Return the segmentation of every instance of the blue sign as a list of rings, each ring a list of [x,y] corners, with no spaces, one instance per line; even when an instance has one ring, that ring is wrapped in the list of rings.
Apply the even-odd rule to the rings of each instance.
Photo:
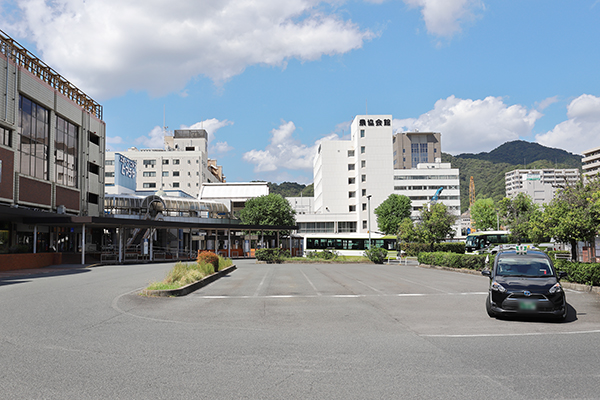
[[[136,161],[130,159],[126,157],[119,153],[115,153],[115,186],[121,186],[134,191],[136,190]]]

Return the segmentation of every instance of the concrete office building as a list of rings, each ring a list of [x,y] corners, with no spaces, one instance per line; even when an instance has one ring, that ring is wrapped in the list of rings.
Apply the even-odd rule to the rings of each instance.
[[[598,176],[600,173],[600,147],[596,147],[590,149],[583,152],[582,166],[583,172],[583,176],[587,179],[594,176]]]
[[[82,234],[69,229],[49,226],[39,227],[23,222],[24,218],[56,214],[82,216],[98,216],[103,213],[104,195],[105,125],[102,119],[102,106],[95,101],[7,35],[0,30],[0,238],[0,247],[23,245],[43,251],[56,246],[72,249],[79,243],[75,236]],[[30,210],[21,219],[19,210]]]
[[[137,183],[136,192],[166,190],[180,190],[197,199],[203,183],[220,182],[225,182],[222,167],[216,165],[216,161],[208,158],[208,133],[203,129],[197,130],[175,130],[173,136],[165,135],[165,149],[138,149],[134,147],[122,152],[108,151],[106,157],[106,193],[115,193],[115,155],[120,154],[135,162],[136,166]]]
[[[296,197],[287,199],[297,212],[296,218],[300,234],[311,233],[324,233],[364,235],[369,232],[369,221],[372,234],[380,236],[374,210],[393,193],[407,196],[412,199],[414,219],[418,217],[420,209],[427,203],[440,187],[445,188],[439,201],[447,205],[451,211],[459,217],[460,211],[459,178],[458,170],[450,168],[450,164],[441,163],[439,159],[424,163],[418,162],[415,168],[394,168],[394,161],[401,154],[413,155],[412,151],[428,161],[433,154],[441,155],[440,133],[426,133],[392,134],[392,115],[359,115],[351,122],[351,140],[323,141],[319,146],[314,162],[314,200]]]
[[[510,198],[514,197],[519,193],[524,193],[531,197],[535,204],[545,204],[550,203],[554,197],[557,188],[575,184],[580,180],[580,174],[578,169],[518,169],[505,173],[505,180],[506,196]]]
[[[441,134],[433,132],[416,132],[405,132],[394,135],[393,142],[393,160],[394,169],[404,169],[417,168],[418,163],[435,163],[437,159],[441,158]]]

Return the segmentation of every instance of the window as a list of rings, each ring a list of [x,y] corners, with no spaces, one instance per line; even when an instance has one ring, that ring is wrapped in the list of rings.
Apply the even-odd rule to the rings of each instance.
[[[178,159],[173,159],[173,165],[178,165],[180,164],[180,160]]]
[[[105,160],[105,165],[109,166],[110,165],[114,165],[114,162],[116,161],[112,160]]]
[[[143,163],[144,167],[148,168],[149,167],[154,167],[156,164],[156,160],[152,159],[147,159],[149,160],[143,160]]]
[[[173,171],[173,177],[178,177],[180,176],[180,172],[178,171]]]
[[[366,182],[366,175],[362,174],[364,175],[361,175],[361,182]]]
[[[188,176],[191,176],[191,172],[189,170],[188,172]]]
[[[349,208],[349,212],[355,212],[356,210],[356,205],[350,205]]]
[[[195,147],[191,146],[186,146],[185,151],[194,151],[195,149]]]
[[[167,159],[163,159],[162,162],[163,165],[169,165],[169,160]]]
[[[98,146],[100,146],[100,137],[94,132],[88,131],[88,133],[89,141],[94,144]]]
[[[348,164],[348,170],[355,170],[355,164]]]
[[[146,172],[147,171],[143,172],[143,177],[154,177],[156,176],[156,172],[154,171],[150,171]]]
[[[354,150],[348,150],[348,157],[354,157],[355,153]]]
[[[0,127],[0,144],[4,145],[5,146],[12,147],[12,131],[8,129]]]
[[[89,172],[94,174],[99,175],[99,171],[100,169],[98,165],[88,162],[88,170]]]
[[[143,188],[156,188],[156,183],[152,182],[146,182],[148,183],[143,183]]]
[[[366,150],[365,147],[366,146],[361,146],[361,154],[364,154]]]
[[[365,137],[365,131],[366,130],[362,129],[360,131],[360,137],[363,138]]]
[[[55,144],[55,178],[57,183],[73,187],[78,187],[77,173],[78,169],[78,127],[74,124],[56,115]],[[88,165],[88,169],[91,173],[99,174],[99,166],[93,165]],[[108,160],[111,161],[114,166],[114,160]]]
[[[362,189],[362,196],[366,196],[366,189]]]
[[[357,224],[355,221],[349,221],[343,222],[345,221],[341,221],[339,222],[338,223],[338,232],[342,233],[351,232],[356,232]]]
[[[349,178],[348,179],[348,184],[355,184],[355,178],[353,177]]]
[[[356,192],[354,191],[350,191],[349,194],[349,198],[353,198],[356,197]]]
[[[173,185],[174,188],[179,188],[179,182],[174,182]]]
[[[112,172],[105,172],[105,177],[114,177],[115,175],[114,171]]]
[[[94,204],[98,204],[99,202],[99,196],[96,194],[89,192],[88,195],[88,202]]]
[[[191,164],[191,160],[187,160],[188,164]]]
[[[163,177],[168,177],[169,175],[169,171],[163,171],[162,174]]]
[[[361,168],[365,168],[366,166],[366,160],[361,160]]]
[[[367,205],[366,203],[362,203],[362,210],[365,211],[367,210]]]
[[[362,221],[363,229],[367,229],[367,221],[364,220]]]
[[[19,100],[19,131],[20,135],[19,144],[19,155],[20,173],[41,179],[49,180],[49,147],[50,115],[49,111],[36,103],[24,97],[20,97]],[[73,153],[75,168],[76,168],[77,151]],[[73,143],[75,151],[77,148],[76,143]]]

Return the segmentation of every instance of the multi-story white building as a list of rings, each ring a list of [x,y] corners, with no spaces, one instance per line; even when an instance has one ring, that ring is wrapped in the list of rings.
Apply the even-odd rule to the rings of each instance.
[[[557,188],[577,183],[581,177],[578,169],[519,169],[505,173],[505,180],[506,196],[510,198],[514,197],[519,193],[524,193],[530,196],[535,204],[545,204],[550,203],[554,197]]]
[[[583,152],[583,156],[582,163],[583,174],[586,179],[593,176],[597,176],[600,172],[600,147],[596,147],[591,149],[590,149]]]
[[[314,161],[314,201],[297,198],[288,199],[297,212],[296,218],[299,226],[299,233],[306,233],[365,234],[369,232],[369,221],[371,225],[371,233],[379,233],[374,210],[393,193],[408,196],[412,201],[414,218],[418,217],[420,209],[430,201],[440,187],[444,189],[438,200],[448,206],[451,212],[459,216],[460,212],[459,177],[458,170],[450,168],[450,164],[436,162],[419,164],[413,169],[394,169],[394,152],[408,153],[402,149],[411,148],[410,135],[393,135],[391,115],[360,115],[355,117],[351,125],[351,139],[327,141],[321,143]],[[428,152],[433,154],[439,143],[439,134],[426,133],[422,135],[414,135],[419,144],[427,144],[428,137],[435,138],[436,146],[431,145]],[[404,146],[395,145],[395,138],[397,143],[404,143]],[[398,168],[404,168],[403,164]]]
[[[164,190],[181,190],[196,198],[199,194],[203,183],[212,182],[224,182],[225,178],[222,173],[222,168],[216,165],[216,161],[209,159],[207,150],[208,140],[207,132],[202,129],[199,130],[175,130],[173,136],[165,136],[165,149],[138,149],[134,147],[122,152],[107,152],[105,172],[107,193],[112,193],[115,181],[115,154],[121,154],[131,160],[135,161],[136,167],[137,192]]]

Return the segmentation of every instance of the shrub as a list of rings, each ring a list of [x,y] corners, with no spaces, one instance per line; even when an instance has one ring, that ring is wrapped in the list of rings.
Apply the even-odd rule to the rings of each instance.
[[[310,252],[310,251],[306,253],[306,257],[311,259],[315,259],[332,260],[338,257],[338,253],[333,250],[324,249],[323,251],[316,251]]]
[[[565,271],[568,275],[566,280],[576,283],[591,285],[596,286],[600,286],[600,264],[596,263],[586,263],[574,262],[558,259],[560,260],[553,260],[556,271]]]
[[[264,261],[268,263],[282,263],[285,259],[290,257],[290,254],[288,250],[277,248],[264,248],[262,249],[257,249],[255,253],[256,259],[260,261]]]
[[[209,264],[213,266],[213,272],[217,272],[219,269],[219,256],[216,254],[212,252],[208,251],[203,251],[198,254],[197,262],[200,264]]]
[[[374,247],[374,248],[365,251],[365,256],[372,262],[376,264],[383,264],[383,263],[387,257],[388,253],[388,251],[382,248],[378,247]]]
[[[417,258],[419,263],[423,264],[449,267],[454,268],[465,268],[479,270],[483,269],[485,266],[485,259],[487,255],[460,254],[448,252],[420,252]],[[494,255],[490,255],[490,266],[493,262]]]
[[[441,243],[434,243],[433,248],[434,252],[450,252],[460,254],[465,254],[465,244],[461,242],[443,242]],[[404,243],[400,243],[400,250],[404,250],[408,256],[418,256],[419,253],[424,252],[430,252],[430,244],[426,243],[406,243],[402,242]]]

